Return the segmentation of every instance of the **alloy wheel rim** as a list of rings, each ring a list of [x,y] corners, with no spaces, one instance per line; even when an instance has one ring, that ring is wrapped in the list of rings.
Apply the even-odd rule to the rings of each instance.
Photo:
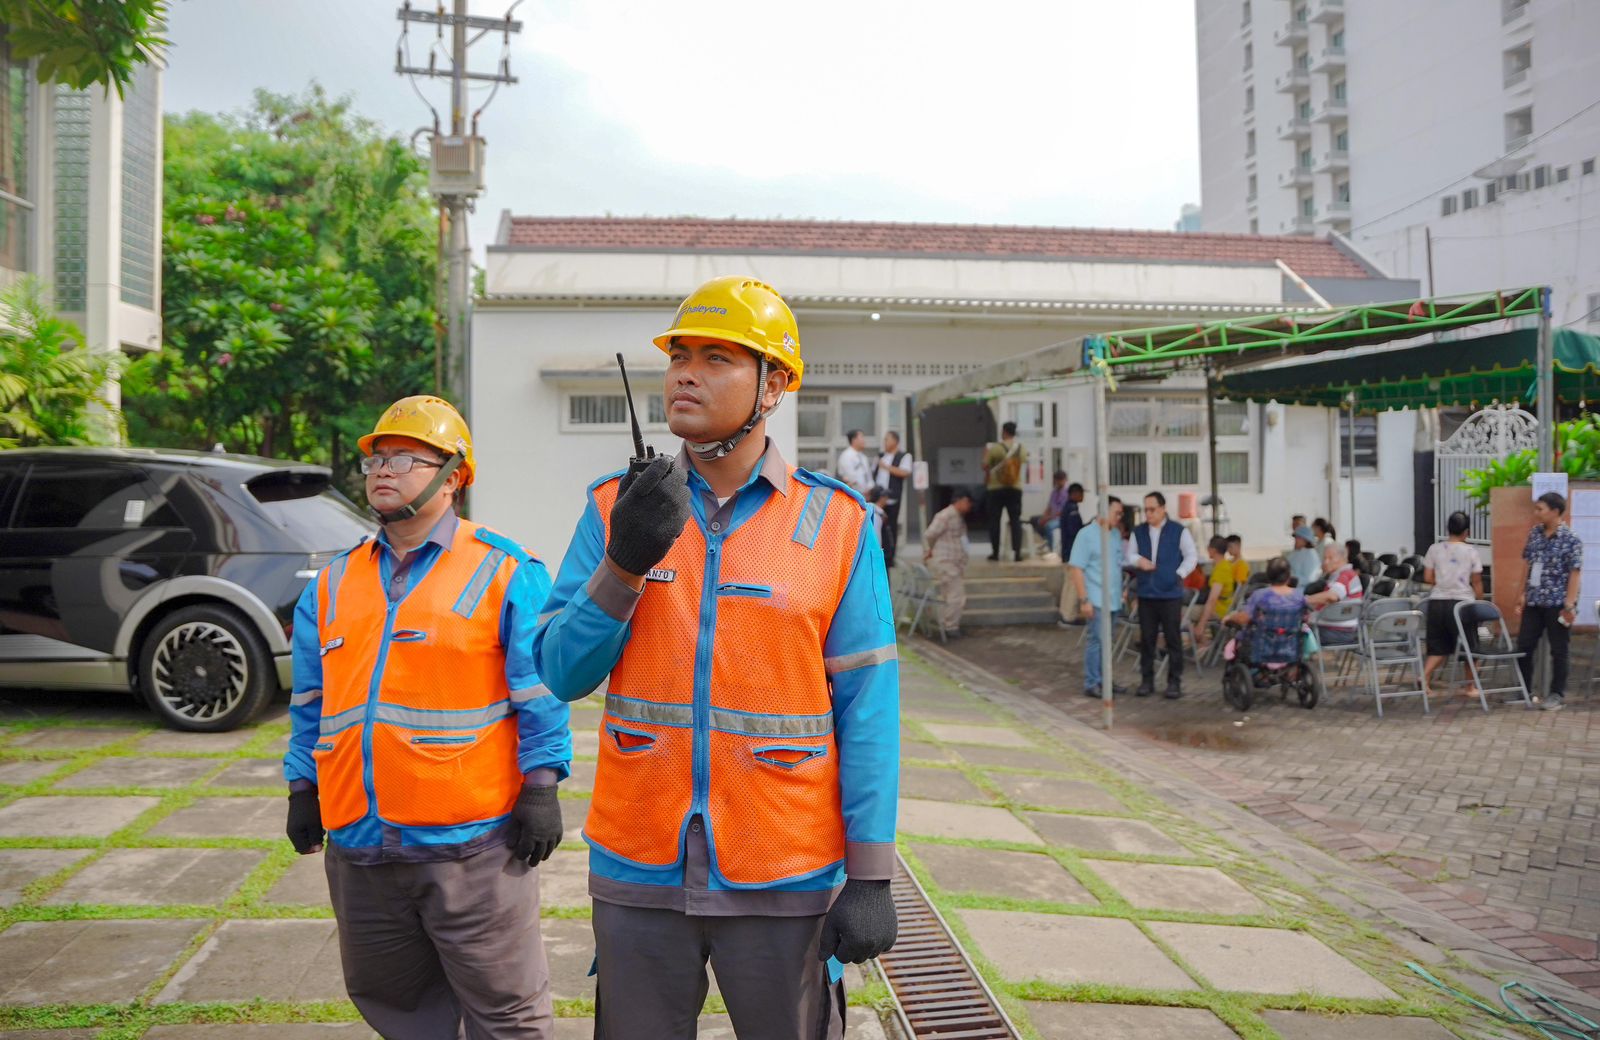
[[[207,622],[189,622],[176,627],[160,640],[153,656],[151,682],[156,695],[168,710],[181,717],[194,721],[212,721],[225,715],[244,701],[248,676],[248,664],[244,648],[236,636],[221,626]]]

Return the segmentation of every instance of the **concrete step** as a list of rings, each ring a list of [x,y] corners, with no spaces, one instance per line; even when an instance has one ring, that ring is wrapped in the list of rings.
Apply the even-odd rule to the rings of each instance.
[[[1011,625],[1054,624],[1057,619],[1057,610],[1055,604],[1042,608],[1024,608],[975,609],[969,604],[962,614],[961,624],[963,628]]]
[[[996,594],[982,593],[974,594],[969,588],[966,603],[966,610],[989,609],[1043,610],[1056,611],[1059,601],[1056,597],[1042,591],[1026,593],[1010,593]]]

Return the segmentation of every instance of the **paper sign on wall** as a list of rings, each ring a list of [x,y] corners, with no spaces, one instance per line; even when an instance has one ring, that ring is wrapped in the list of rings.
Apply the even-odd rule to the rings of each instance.
[[[923,460],[916,460],[912,468],[912,487],[918,491],[926,491],[930,484],[930,475],[928,463]]]
[[[1542,472],[1532,474],[1532,498],[1536,500],[1546,493],[1555,492],[1566,498],[1568,494],[1568,475],[1564,472]]]

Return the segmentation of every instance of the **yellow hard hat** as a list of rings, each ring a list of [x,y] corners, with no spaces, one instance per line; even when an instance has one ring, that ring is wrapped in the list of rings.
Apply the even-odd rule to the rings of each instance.
[[[371,433],[360,438],[358,444],[364,454],[371,455],[374,443],[383,436],[404,436],[425,443],[451,455],[459,451],[465,456],[460,468],[463,475],[462,487],[472,485],[475,473],[475,458],[470,430],[458,411],[447,401],[432,395],[417,395],[401,399],[384,411]]]
[[[786,371],[789,377],[787,389],[793,391],[800,387],[804,367],[796,319],[786,302],[771,286],[751,278],[740,276],[724,276],[707,281],[687,297],[679,307],[672,328],[652,340],[662,350],[667,352],[673,339],[682,336],[705,337],[739,344],[763,356]]]

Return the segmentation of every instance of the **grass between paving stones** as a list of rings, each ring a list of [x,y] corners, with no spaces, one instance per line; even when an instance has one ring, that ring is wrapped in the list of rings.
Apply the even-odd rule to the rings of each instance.
[[[1026,728],[1038,749],[1063,758],[1063,772],[1095,782],[1122,801],[1128,811],[1198,853],[1193,859],[1095,852],[1090,855],[1048,844],[1043,848],[1003,842],[915,837],[917,842],[990,848],[1049,855],[1101,902],[1100,908],[949,893],[939,887],[902,838],[902,853],[940,911],[980,908],[1120,918],[1129,921],[1198,983],[1195,991],[1146,990],[1092,985],[1063,987],[1039,981],[1008,981],[979,950],[957,914],[945,915],[950,927],[1026,1035],[1036,1037],[1022,1000],[1062,1000],[1206,1007],[1246,1040],[1272,1040],[1278,1036],[1258,1015],[1262,1010],[1298,1010],[1324,1013],[1428,1017],[1461,1036],[1467,1024],[1484,1024],[1456,1005],[1438,1003],[1434,993],[1402,967],[1411,956],[1377,929],[1300,886],[1166,804],[1141,786],[1101,763],[1090,751]],[[1146,926],[1152,920],[1292,929],[1310,934],[1394,990],[1400,999],[1356,1000],[1301,994],[1283,997],[1216,990]],[[1135,909],[1091,870],[1094,859],[1214,866],[1268,904],[1270,914],[1240,917]],[[912,650],[902,650],[900,663],[946,682],[960,681],[936,672]],[[955,767],[985,790],[998,791],[982,772],[964,761]],[[904,723],[920,739],[939,747],[949,747],[911,719]],[[997,792],[995,799],[1025,823],[1024,806]],[[1051,773],[1007,768],[1007,772]]]
[[[277,757],[289,730],[287,722],[264,723],[250,741],[230,751],[142,751],[134,745],[160,729],[153,724],[100,747],[31,749],[9,746],[24,733],[52,728],[123,729],[125,724],[96,724],[60,717],[17,722],[0,731],[0,761],[43,761],[60,763],[52,772],[23,784],[0,784],[0,807],[25,797],[150,797],[159,801],[108,837],[52,837],[47,835],[0,838],[0,849],[28,848],[89,850],[79,861],[27,884],[15,904],[0,909],[0,932],[19,922],[99,920],[191,919],[207,922],[172,965],[135,1001],[126,1005],[0,1006],[0,1029],[99,1028],[99,1040],[135,1040],[151,1027],[170,1024],[339,1023],[360,1020],[350,1002],[285,1003],[255,1000],[238,1003],[150,1003],[227,919],[331,919],[330,907],[268,903],[267,894],[299,858],[286,840],[231,837],[162,837],[148,833],[164,819],[204,798],[282,796],[282,787],[207,787],[208,783],[238,761]],[[114,848],[252,849],[266,856],[219,905],[188,904],[134,905],[87,904],[44,905],[43,901]],[[53,785],[104,760],[121,757],[208,760],[216,766],[182,785],[167,787],[124,785],[62,790]],[[555,1002],[558,1016],[587,1018],[595,1013],[592,1000],[572,999]],[[888,999],[887,988],[879,983],[852,997],[851,1004],[877,1007]],[[543,919],[588,919],[589,907],[543,907]],[[708,1001],[706,1013],[724,1013],[720,998]],[[587,850],[580,840],[563,842],[562,849]],[[582,800],[588,793],[563,791],[562,797]],[[594,756],[575,756],[579,760],[594,761]]]

